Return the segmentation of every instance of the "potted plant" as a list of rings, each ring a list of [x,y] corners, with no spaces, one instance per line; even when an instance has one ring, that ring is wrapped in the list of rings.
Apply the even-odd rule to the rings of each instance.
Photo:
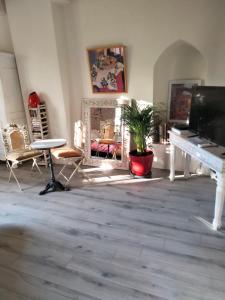
[[[132,175],[148,177],[151,176],[151,171],[153,159],[153,153],[151,150],[147,150],[146,140],[154,133],[155,123],[154,121],[156,114],[155,108],[151,105],[148,105],[144,107],[141,107],[138,105],[136,100],[132,99],[131,101],[131,105],[125,104],[123,107],[121,118],[131,134],[133,140],[136,145],[136,149],[131,151],[129,154],[129,164],[130,172]]]

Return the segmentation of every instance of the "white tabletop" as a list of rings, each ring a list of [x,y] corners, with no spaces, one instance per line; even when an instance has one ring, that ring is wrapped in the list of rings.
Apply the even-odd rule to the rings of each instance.
[[[47,149],[57,148],[63,146],[67,143],[66,139],[44,139],[42,140],[38,140],[30,144],[31,148],[40,150]]]

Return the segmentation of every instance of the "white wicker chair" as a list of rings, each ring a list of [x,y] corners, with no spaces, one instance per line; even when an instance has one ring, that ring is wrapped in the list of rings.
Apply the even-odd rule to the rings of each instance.
[[[24,125],[10,124],[1,130],[4,149],[6,161],[6,164],[10,171],[9,178],[9,182],[12,176],[13,176],[20,190],[22,190],[18,179],[14,171],[17,166],[24,162],[29,160],[33,160],[32,169],[36,167],[41,174],[41,171],[37,163],[37,158],[43,155],[42,151],[33,150],[29,148],[30,143],[29,138],[28,131]]]

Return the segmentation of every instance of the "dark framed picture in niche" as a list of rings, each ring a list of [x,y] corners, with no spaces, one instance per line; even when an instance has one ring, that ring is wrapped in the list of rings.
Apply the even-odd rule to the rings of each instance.
[[[96,48],[88,49],[88,54],[90,73],[92,88],[93,93],[126,93],[127,91],[126,75],[125,56],[125,46],[111,46],[109,47],[100,47]]]
[[[197,85],[201,85],[201,80],[170,80],[169,83],[168,107],[168,119],[170,122],[181,123],[186,123],[186,125],[189,121],[189,119],[191,104],[192,92],[192,88]]]

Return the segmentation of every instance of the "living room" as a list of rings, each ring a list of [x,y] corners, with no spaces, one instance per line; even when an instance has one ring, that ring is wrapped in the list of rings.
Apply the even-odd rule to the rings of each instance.
[[[8,183],[9,170],[4,163],[0,163],[0,198],[1,206],[0,229],[0,299],[105,299],[225,299],[224,280],[225,276],[224,261],[225,238],[223,227],[216,231],[210,227],[214,214],[216,183],[211,177],[194,175],[187,181],[180,172],[173,183],[169,181],[169,146],[165,143],[156,146],[155,160],[153,165],[152,178],[130,178],[128,170],[114,168],[102,170],[98,163],[81,167],[85,176],[75,174],[70,183],[71,191],[48,193],[40,197],[39,193],[49,176],[49,169],[41,166],[42,176],[36,171],[31,171],[29,163],[14,170],[23,188],[21,193],[14,178]],[[0,52],[12,53],[15,57],[21,93],[22,118],[29,128],[29,114],[28,101],[30,93],[36,92],[47,108],[50,138],[64,138],[69,146],[74,146],[74,125],[83,121],[83,112],[91,101],[127,101],[134,99],[155,105],[161,105],[167,119],[169,100],[168,86],[171,81],[199,80],[203,86],[225,86],[225,41],[223,37],[225,4],[223,0],[63,0],[0,0]],[[115,46],[125,47],[126,89],[119,93],[96,92],[93,88],[90,75],[89,50]],[[102,114],[102,110],[95,109],[95,118]],[[79,140],[80,145],[91,143],[85,140]],[[175,167],[180,171],[183,161]],[[60,165],[56,165],[55,172],[60,169]],[[101,159],[97,150],[96,158]]]

